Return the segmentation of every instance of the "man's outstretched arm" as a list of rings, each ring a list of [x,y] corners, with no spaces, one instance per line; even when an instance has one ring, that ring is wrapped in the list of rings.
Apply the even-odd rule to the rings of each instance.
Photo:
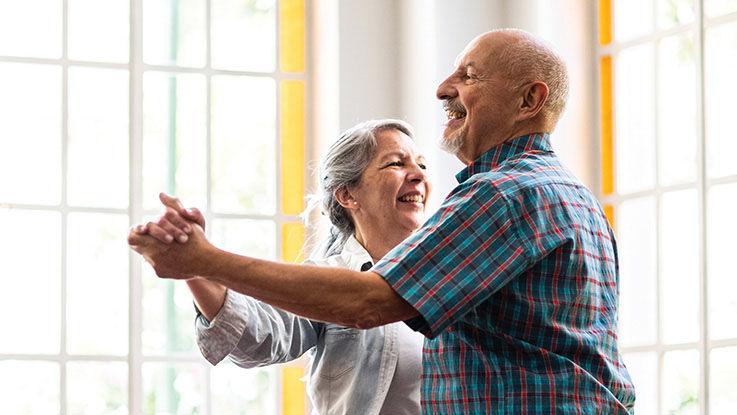
[[[161,278],[184,278],[199,276],[219,283],[231,289],[253,297],[284,310],[312,319],[365,329],[407,319],[418,315],[417,311],[391,288],[381,276],[372,272],[360,272],[340,268],[285,264],[238,255],[216,248],[208,242],[199,226],[192,224],[194,229],[186,243],[164,244],[149,236],[130,232],[129,243],[132,248],[145,257]]]

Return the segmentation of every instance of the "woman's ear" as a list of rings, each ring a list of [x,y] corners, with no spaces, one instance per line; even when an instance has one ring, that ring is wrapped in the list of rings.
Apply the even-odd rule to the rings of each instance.
[[[358,204],[351,192],[345,187],[334,190],[333,194],[338,203],[345,209],[352,209],[357,208]]]

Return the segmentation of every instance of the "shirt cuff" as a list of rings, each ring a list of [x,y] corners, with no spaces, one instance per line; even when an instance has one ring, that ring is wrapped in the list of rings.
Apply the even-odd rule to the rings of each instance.
[[[247,301],[242,294],[227,290],[223,305],[213,320],[209,323],[203,315],[199,314],[195,321],[196,340],[202,354],[208,362],[215,365],[229,355],[236,347],[246,327]]]

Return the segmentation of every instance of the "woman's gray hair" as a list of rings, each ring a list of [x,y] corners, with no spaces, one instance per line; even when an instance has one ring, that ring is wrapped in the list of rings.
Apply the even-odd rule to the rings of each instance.
[[[404,121],[393,119],[382,119],[362,122],[344,131],[341,135],[329,148],[326,155],[322,158],[319,168],[319,192],[311,196],[306,215],[319,204],[323,214],[328,216],[331,223],[330,236],[321,250],[327,256],[339,253],[342,249],[347,239],[355,233],[355,226],[350,215],[335,198],[336,191],[353,187],[358,185],[363,174],[374,155],[377,144],[377,135],[381,132],[389,130],[398,130],[413,139],[412,127]]]

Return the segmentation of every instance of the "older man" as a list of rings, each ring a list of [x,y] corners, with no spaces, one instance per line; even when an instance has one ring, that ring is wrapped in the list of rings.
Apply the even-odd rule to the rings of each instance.
[[[438,98],[443,100],[448,117],[442,144],[468,166],[456,176],[460,183],[426,224],[366,272],[279,264],[227,253],[210,246],[197,230],[187,243],[164,245],[132,232],[128,242],[151,262],[161,277],[202,276],[287,310],[307,317],[362,328],[403,320],[427,337],[424,348],[422,400],[425,413],[630,414],[634,403],[634,389],[616,346],[617,260],[614,236],[594,196],[565,169],[552,151],[548,140],[564,107],[567,94],[567,77],[564,63],[552,50],[528,33],[516,29],[488,32],[474,39],[459,56],[456,70],[437,89]],[[172,204],[168,217],[176,226],[183,211]]]

